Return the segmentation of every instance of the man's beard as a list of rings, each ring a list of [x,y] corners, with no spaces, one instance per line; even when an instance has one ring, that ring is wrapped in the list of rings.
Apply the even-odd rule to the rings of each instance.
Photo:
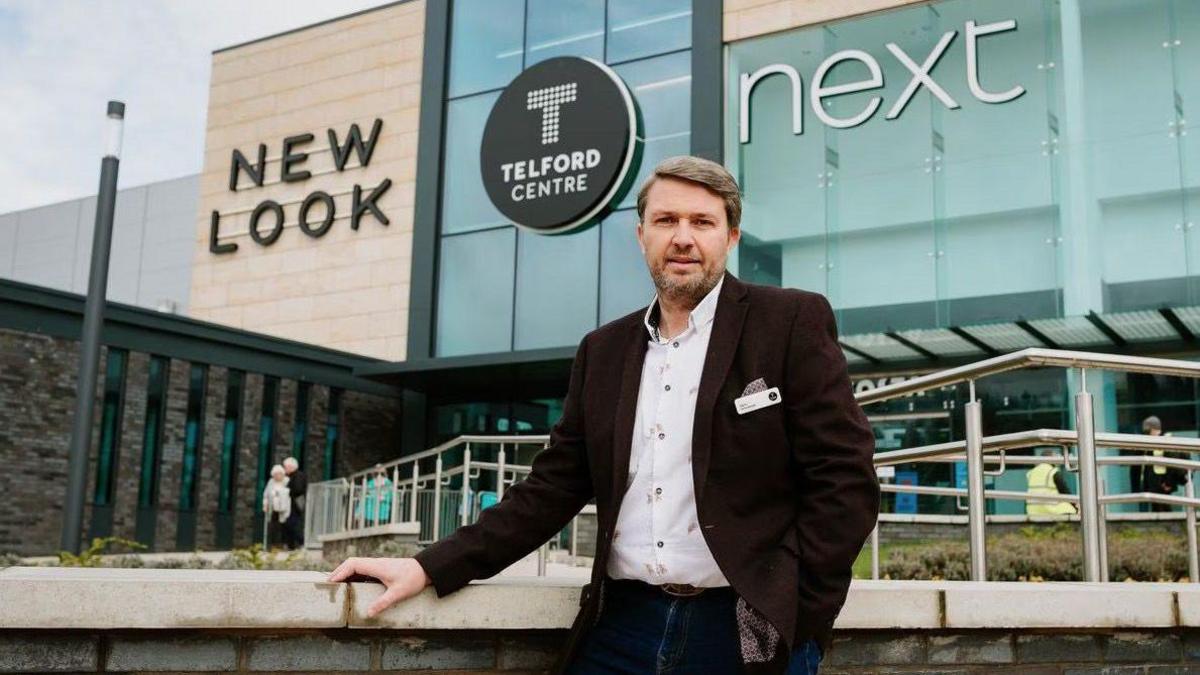
[[[674,302],[694,308],[717,284],[723,275],[724,269],[702,269],[702,274],[689,276],[681,279],[665,271],[667,265],[665,261],[651,269],[651,276],[658,293]]]

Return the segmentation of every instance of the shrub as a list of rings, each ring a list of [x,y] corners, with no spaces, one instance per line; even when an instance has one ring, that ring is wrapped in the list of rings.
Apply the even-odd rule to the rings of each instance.
[[[21,565],[23,561],[21,557],[12,553],[0,553],[0,569],[11,566],[16,566]]]
[[[990,537],[987,542],[988,579],[995,581],[1079,581],[1083,579],[1081,543],[1078,532],[1065,525],[1060,528],[1023,528],[1020,532]],[[1161,533],[1137,534],[1124,533],[1108,539],[1109,578],[1113,581],[1164,581],[1187,580],[1187,544],[1182,537]],[[941,541],[892,549],[880,566],[881,577],[888,579],[965,580],[969,578],[969,551],[967,543],[962,541]]]
[[[59,564],[63,566],[84,567],[96,567],[101,566],[105,563],[102,557],[112,545],[134,550],[145,550],[145,546],[137,542],[118,537],[105,537],[103,538],[94,538],[89,547],[77,555],[64,551],[59,552]],[[133,558],[137,561],[129,560],[128,564],[116,565],[109,564],[108,566],[128,567],[142,567],[141,559],[136,556],[122,556],[126,558]]]

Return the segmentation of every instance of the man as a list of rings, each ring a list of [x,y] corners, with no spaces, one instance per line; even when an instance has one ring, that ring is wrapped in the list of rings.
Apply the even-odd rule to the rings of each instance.
[[[304,512],[307,486],[307,479],[305,473],[300,469],[298,460],[293,457],[287,457],[283,462],[283,466],[289,480],[288,485],[291,502],[291,511],[286,526],[286,546],[290,549],[303,547],[305,521]]]
[[[1026,472],[1028,492],[1049,495],[1070,494],[1070,491],[1061,472],[1058,467],[1048,462],[1041,462]],[[1026,501],[1026,513],[1030,515],[1046,515],[1073,514],[1077,512],[1075,505],[1070,502],[1062,501],[1057,502],[1043,501]],[[1044,457],[1053,456],[1056,451],[1052,448],[1040,448],[1036,454]]]
[[[584,338],[575,357],[562,416],[528,477],[471,525],[408,560],[349,559],[332,573],[333,581],[360,574],[379,578],[388,589],[368,610],[374,614],[432,583],[440,596],[497,573],[554,535],[593,497],[597,502],[597,555],[562,662],[567,672],[816,672],[850,583],[852,563],[876,521],[880,493],[872,462],[874,442],[868,422],[853,397],[830,306],[822,296],[807,292],[746,284],[725,272],[726,258],[740,237],[741,201],[735,181],[721,165],[694,157],[677,157],[661,162],[638,194],[638,239],[658,294],[649,306],[597,329]]]
[[[1174,493],[1178,487],[1184,485],[1188,479],[1185,470],[1172,467],[1146,465],[1139,467],[1143,471],[1141,484],[1144,491],[1154,494],[1170,495]],[[1161,419],[1154,415],[1150,415],[1143,420],[1142,427],[1143,434],[1154,436],[1163,435]],[[1153,512],[1167,512],[1173,510],[1169,504],[1151,503],[1149,508]],[[1167,456],[1178,457],[1177,453],[1166,453],[1161,449],[1157,449],[1145,454],[1148,456],[1160,458]]]

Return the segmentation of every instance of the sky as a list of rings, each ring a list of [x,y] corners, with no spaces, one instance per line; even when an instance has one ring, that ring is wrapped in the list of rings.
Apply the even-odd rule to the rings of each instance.
[[[105,114],[107,100],[125,101],[126,113],[119,183],[121,189],[201,172],[211,59],[213,50],[385,4],[388,0],[0,0],[0,214],[95,194],[105,142]]]

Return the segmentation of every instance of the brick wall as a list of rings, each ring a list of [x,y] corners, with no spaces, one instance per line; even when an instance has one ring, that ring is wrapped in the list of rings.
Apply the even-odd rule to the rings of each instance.
[[[57,553],[61,534],[70,429],[78,364],[78,342],[11,330],[0,330],[0,468],[0,551],[29,556]],[[127,364],[124,408],[115,474],[112,535],[134,540],[145,416],[149,355],[132,351]],[[399,456],[400,400],[347,390],[342,397],[342,435],[339,450],[339,475]],[[171,360],[154,551],[175,549],[190,362]],[[213,365],[209,370],[197,505],[195,546],[202,551],[216,548],[216,508],[228,369]],[[234,545],[252,544],[260,500],[255,484],[262,399],[263,375],[247,372],[239,443]],[[310,392],[308,451],[310,480],[320,480],[329,387],[314,383]],[[272,464],[292,453],[297,382],[281,379]],[[84,542],[89,540],[104,379],[104,351],[98,380],[93,438],[87,476]]]

